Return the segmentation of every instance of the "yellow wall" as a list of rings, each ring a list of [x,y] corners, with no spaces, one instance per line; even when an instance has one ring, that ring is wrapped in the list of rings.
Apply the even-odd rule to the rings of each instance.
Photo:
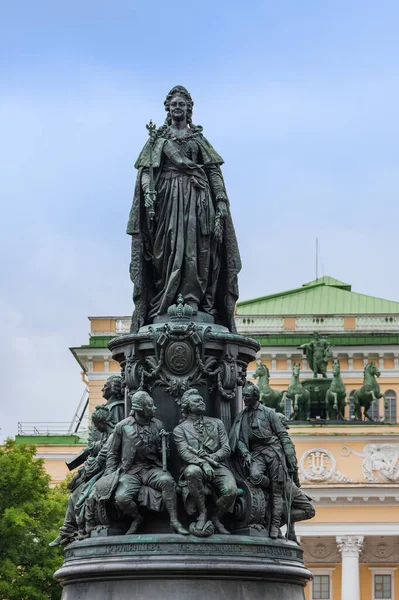
[[[51,458],[51,455],[69,455],[71,458],[79,453],[84,447],[76,445],[64,446],[57,445],[55,446],[46,445],[44,446],[37,446],[37,455],[42,456],[48,456],[44,459],[46,472],[51,476],[51,484],[55,485],[62,482],[70,472],[65,463],[65,458]]]
[[[90,319],[91,333],[101,333],[116,332],[116,318],[110,318],[106,319],[102,318],[97,319],[95,318]]]
[[[104,404],[105,402],[101,391],[106,379],[105,377],[104,380],[100,381],[96,380],[89,381],[89,416],[94,411],[96,406],[99,405]]]

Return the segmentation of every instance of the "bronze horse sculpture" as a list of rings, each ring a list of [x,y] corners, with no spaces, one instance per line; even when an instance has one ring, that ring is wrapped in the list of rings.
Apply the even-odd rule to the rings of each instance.
[[[287,391],[283,396],[283,402],[285,405],[285,398],[289,398],[293,404],[293,420],[309,420],[310,416],[310,391],[304,387],[299,380],[300,368],[300,364],[296,362],[293,366],[293,372],[290,384]]]
[[[374,362],[369,362],[364,369],[364,380],[363,385],[360,389],[355,391],[353,398],[354,402],[354,412],[356,420],[362,420],[362,418],[372,420],[368,413],[372,403],[382,397],[385,399],[385,395],[380,392],[380,386],[376,380],[381,374]],[[361,409],[363,406],[363,416]]]
[[[256,370],[253,376],[254,379],[258,379],[258,387],[260,394],[260,401],[266,406],[276,410],[276,412],[284,414],[283,391],[277,390],[273,390],[269,385],[270,374],[267,366],[262,363],[258,363]]]
[[[346,404],[345,400],[346,396],[346,389],[340,374],[340,364],[338,360],[334,360],[332,368],[333,374],[333,380],[326,393],[326,420],[344,420],[344,413]]]

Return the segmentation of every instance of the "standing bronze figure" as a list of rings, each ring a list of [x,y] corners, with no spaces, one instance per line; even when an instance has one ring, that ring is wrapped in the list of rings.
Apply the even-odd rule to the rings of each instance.
[[[234,310],[238,295],[237,275],[241,268],[240,257],[229,208],[229,203],[221,170],[223,160],[202,133],[202,127],[194,125],[192,121],[193,101],[188,91],[182,86],[176,86],[169,92],[164,103],[167,117],[163,126],[156,130],[152,122],[148,126],[150,138],[141,152],[135,165],[138,170],[137,181],[126,233],[132,235],[132,247],[130,272],[134,287],[133,297],[135,305],[131,330],[135,332],[142,326],[151,322],[158,316],[166,314],[169,307],[176,303],[179,293],[195,312],[203,313],[235,333]]]
[[[314,378],[317,378],[319,372],[325,379],[327,376],[327,365],[332,355],[331,344],[326,339],[321,337],[319,333],[315,332],[312,340],[308,343],[303,344],[298,348],[302,350],[306,357],[310,368],[314,374]]]
[[[260,396],[258,388],[248,381],[243,389],[244,410],[237,416],[230,433],[230,442],[231,448],[241,459],[243,466],[249,470],[249,479],[253,485],[269,491],[271,500],[270,537],[274,539],[278,537],[283,514],[284,503],[283,496],[287,480],[291,478],[297,479],[297,461],[294,446],[284,426],[275,412],[271,409],[261,404],[259,400]]]

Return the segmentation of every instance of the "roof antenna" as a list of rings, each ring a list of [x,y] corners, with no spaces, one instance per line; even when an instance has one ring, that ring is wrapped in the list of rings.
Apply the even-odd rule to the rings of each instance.
[[[316,283],[318,280],[318,254],[319,250],[318,245],[318,239],[316,236]]]

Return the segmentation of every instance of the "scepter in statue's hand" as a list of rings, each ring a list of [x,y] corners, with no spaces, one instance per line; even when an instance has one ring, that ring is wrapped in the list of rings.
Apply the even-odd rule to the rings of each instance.
[[[146,126],[149,133],[149,185],[148,189],[145,193],[145,198],[144,202],[147,209],[150,221],[154,220],[155,212],[154,206],[156,199],[157,193],[154,186],[153,161],[153,149],[156,137],[156,125],[151,120]]]

